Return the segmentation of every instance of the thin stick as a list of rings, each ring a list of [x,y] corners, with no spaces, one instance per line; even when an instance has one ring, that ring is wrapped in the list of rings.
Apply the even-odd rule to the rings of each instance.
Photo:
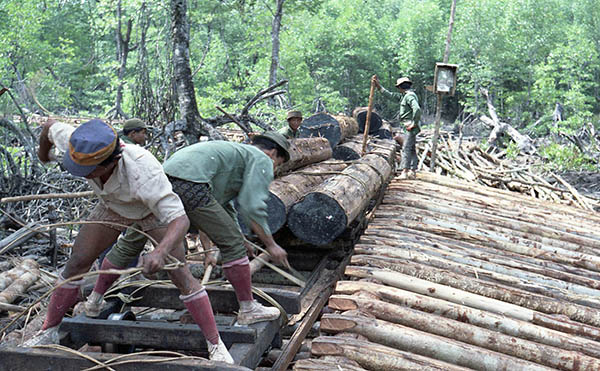
[[[94,191],[83,191],[85,192],[63,193],[35,194],[31,195],[18,196],[12,197],[5,197],[0,199],[0,203],[7,203],[12,202],[27,201],[45,199],[55,199],[59,198],[62,199],[66,199],[86,197],[94,196]]]
[[[204,286],[208,282],[214,266],[211,264],[207,266],[209,267],[205,267],[205,270],[201,283]],[[219,251],[217,251],[215,255],[215,260],[218,260],[219,255]]]
[[[294,270],[289,264],[287,267],[294,275],[294,277],[280,268],[258,257],[254,257],[264,264],[292,282],[303,288],[307,285],[298,271]],[[269,254],[266,250],[259,246],[249,241],[247,241],[251,246],[264,253]]]
[[[376,75],[374,75],[371,79],[370,93],[366,119],[362,145],[362,156],[364,156],[366,151],[367,143],[370,127],[370,122],[373,105],[373,101]]]

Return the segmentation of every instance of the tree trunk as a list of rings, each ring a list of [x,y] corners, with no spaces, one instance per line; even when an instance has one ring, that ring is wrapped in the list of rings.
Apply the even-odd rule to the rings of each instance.
[[[393,130],[391,126],[388,121],[383,121],[383,122],[380,129],[373,135],[376,137],[380,139],[393,139]]]
[[[391,167],[386,160],[376,154],[368,154],[357,163],[346,168],[341,174],[331,178],[306,196],[300,201],[293,205],[288,216],[288,225],[293,233],[302,240],[317,246],[328,244],[341,234],[346,227],[367,207],[369,201],[389,178],[391,173]]]
[[[353,118],[357,121],[358,126],[358,130],[360,133],[364,133],[366,121],[367,113],[367,107],[358,107],[354,109],[352,114]],[[383,121],[376,111],[371,112],[369,131],[369,135],[375,135],[381,128]]]
[[[362,138],[353,137],[352,140],[342,143],[338,145],[333,149],[333,153],[332,155],[334,159],[346,161],[352,161],[357,160],[361,158],[362,144],[358,141]]]
[[[189,58],[189,32],[190,28],[187,16],[187,0],[171,0],[172,29],[173,45],[173,57],[175,81],[177,92],[181,117],[185,124],[183,131],[189,144],[197,142],[201,135],[206,135],[213,139],[227,140],[215,128],[208,124],[201,118],[197,105]]]
[[[329,159],[332,155],[332,150],[326,138],[316,137],[311,138],[302,138],[294,139],[290,144],[290,160],[278,167],[275,171],[275,176],[278,177],[298,168]]]
[[[466,370],[465,368],[453,365],[430,358],[425,357],[368,341],[354,339],[346,337],[320,336],[312,341],[311,346],[311,354],[322,356],[326,355],[335,356],[342,356],[355,361],[364,367],[370,370],[432,370],[446,370],[451,371]]]
[[[350,138],[358,134],[359,130],[357,121],[351,117],[340,115],[336,115],[332,116],[338,121],[340,127],[341,135],[340,142],[346,140],[344,139]]]
[[[123,37],[122,28],[122,11],[121,0],[118,0],[116,10],[117,26],[115,30],[117,60],[119,63],[119,67],[117,76],[118,84],[116,94],[115,106],[106,114],[111,116],[111,118],[129,118],[123,111],[121,106],[122,104],[124,80],[126,72],[128,56],[130,51],[135,50],[135,47],[130,47],[132,24],[132,20],[128,18],[125,34]],[[108,114],[112,111],[112,115]]]
[[[520,151],[527,153],[534,153],[536,150],[532,140],[528,136],[520,134],[518,131],[508,124],[500,122],[487,89],[479,89],[486,98],[488,108],[491,118],[484,115],[480,116],[480,120],[493,128],[493,129],[488,138],[488,144],[493,146],[497,145],[498,136],[504,133],[508,134],[516,143]]]
[[[341,288],[338,292],[356,293],[367,292],[376,295],[387,302],[403,306],[431,314],[448,318],[490,330],[552,346],[586,354],[592,357],[600,358],[600,343],[581,337],[532,324],[524,321],[513,319],[503,315],[468,307],[467,306],[416,294],[412,292],[373,283],[361,281],[352,282],[353,289],[345,283],[349,281],[342,281],[337,285]],[[329,308],[345,311],[362,308],[366,308],[362,303],[362,299],[356,296],[342,295],[330,296]]]
[[[280,31],[283,13],[283,6],[286,0],[276,0],[276,9],[273,17],[271,33],[272,48],[271,55],[271,61],[269,77],[269,85],[274,85],[277,81],[277,72],[279,68],[280,37]]]
[[[324,314],[321,321],[321,330],[332,333],[349,332],[363,335],[373,342],[405,351],[436,359],[456,365],[477,369],[492,370],[514,369],[525,370],[551,370],[549,368],[503,354],[491,351],[450,339],[379,320],[350,315]]]
[[[339,122],[332,116],[326,113],[318,113],[301,122],[303,123],[299,128],[299,136],[302,138],[319,137],[323,137],[327,139],[332,149],[342,140],[342,134]]]

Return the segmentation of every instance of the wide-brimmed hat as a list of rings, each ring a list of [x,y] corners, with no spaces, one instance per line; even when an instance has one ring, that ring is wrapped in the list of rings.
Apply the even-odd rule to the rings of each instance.
[[[110,156],[114,151],[116,147],[118,137],[116,131],[108,124],[98,119],[93,119],[79,126],[71,135],[69,142],[69,152],[64,155],[63,160],[63,167],[73,175],[84,177],[90,174],[96,167]]]
[[[289,161],[290,157],[289,149],[290,145],[286,138],[280,133],[275,131],[269,131],[264,133],[253,136],[253,140],[259,138],[263,138],[273,142],[280,146],[284,151],[285,162]]]
[[[145,124],[141,119],[137,118],[133,118],[125,121],[123,125],[123,130],[141,129],[145,129],[147,128]]]
[[[302,115],[301,111],[296,110],[292,110],[287,112],[287,120],[297,117],[302,119],[303,116]]]
[[[397,87],[404,83],[408,83],[412,85],[412,81],[408,78],[406,77],[402,77],[397,79],[396,86]]]

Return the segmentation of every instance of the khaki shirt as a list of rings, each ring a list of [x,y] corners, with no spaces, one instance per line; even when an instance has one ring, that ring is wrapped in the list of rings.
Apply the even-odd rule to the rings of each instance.
[[[182,202],[174,192],[158,160],[148,151],[136,145],[122,144],[122,154],[113,172],[107,182],[103,184],[97,179],[87,179],[94,192],[109,209],[125,218],[139,220],[153,213],[162,223],[167,224],[179,216],[186,215]],[[69,139],[75,127],[62,123],[56,123],[50,127],[49,139],[60,152],[67,153],[69,146]]]
[[[273,162],[266,154],[255,146],[223,141],[209,141],[211,142],[198,143],[182,148],[171,156],[163,165],[166,173],[170,176],[197,183],[208,183],[212,193],[219,204],[225,206],[236,197],[238,202],[238,210],[245,223],[249,226],[249,220],[256,222],[266,233],[270,234],[267,218],[267,201],[269,197],[269,185],[273,179]]]
[[[397,116],[400,122],[405,123],[406,121],[410,121],[414,124],[414,128],[411,131],[416,134],[420,132],[420,126],[419,124],[421,116],[421,110],[418,101],[418,97],[414,91],[410,90],[403,94],[398,92],[391,92],[386,89],[382,87],[381,92],[388,97],[401,100],[400,105],[400,110]]]

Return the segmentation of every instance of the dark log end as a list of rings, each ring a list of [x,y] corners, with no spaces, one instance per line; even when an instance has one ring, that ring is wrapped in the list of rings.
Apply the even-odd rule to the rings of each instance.
[[[332,156],[334,159],[346,161],[357,160],[361,158],[360,153],[358,153],[353,149],[349,147],[342,145],[341,145],[334,147]]]
[[[387,129],[383,128],[380,128],[374,135],[374,136],[380,139],[393,139],[393,135],[391,131]]]
[[[269,191],[269,197],[267,201],[268,223],[270,229],[272,234],[279,230],[286,222],[286,207],[284,203],[276,196]],[[246,224],[243,219],[238,213],[238,222],[243,234],[247,236],[254,236],[254,234]],[[237,199],[235,202],[236,209],[238,209]]]
[[[342,135],[339,123],[334,117],[325,113],[318,113],[303,121],[302,125],[299,129],[299,135],[301,138],[320,137],[326,138],[329,142],[332,149],[341,141]]]
[[[347,224],[347,217],[344,211],[336,201],[327,195],[320,193],[310,193],[301,201],[295,204],[291,209],[288,215],[288,226],[294,235],[304,241],[319,246],[330,243],[343,232]]]
[[[369,134],[375,135],[381,128],[383,121],[379,115],[375,112],[371,112],[370,124],[369,129]],[[364,133],[365,125],[366,124],[367,110],[355,110],[355,119],[357,120],[359,128],[359,133]]]

